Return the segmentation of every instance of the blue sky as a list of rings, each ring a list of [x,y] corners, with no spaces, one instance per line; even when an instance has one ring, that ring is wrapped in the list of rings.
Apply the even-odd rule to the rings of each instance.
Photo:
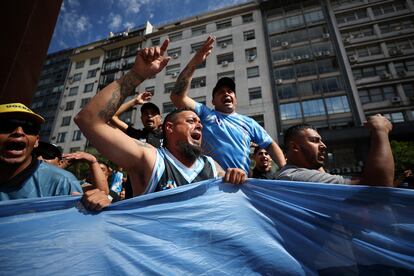
[[[133,27],[142,25],[147,21],[156,26],[202,13],[241,3],[248,2],[247,0],[64,0],[61,9],[52,39],[49,47],[48,52],[52,53],[63,49],[77,47],[107,37],[110,31],[115,32],[124,31],[129,27]]]

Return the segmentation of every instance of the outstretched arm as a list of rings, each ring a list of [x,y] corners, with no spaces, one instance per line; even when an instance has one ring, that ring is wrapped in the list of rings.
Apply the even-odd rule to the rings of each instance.
[[[170,97],[173,104],[178,108],[189,108],[194,110],[196,102],[188,96],[190,86],[192,78],[197,66],[203,63],[211,52],[213,48],[215,37],[209,36],[201,48],[197,52],[182,71],[179,76],[171,93]]]
[[[120,79],[111,83],[97,94],[82,110],[76,117],[75,121],[84,134],[99,151],[105,156],[120,166],[132,172],[136,179],[141,179],[143,185],[146,185],[150,177],[156,158],[155,149],[151,146],[133,139],[118,129],[112,127],[107,124],[126,98],[134,93],[135,88],[147,78],[160,72],[166,65],[170,58],[163,56],[168,46],[168,40],[166,40],[161,47],[146,48],[139,51],[136,57],[134,67]]]
[[[98,163],[96,157],[91,154],[84,152],[77,152],[73,153],[63,154],[63,158],[67,160],[71,163],[78,162],[86,162],[88,165],[92,176],[92,180],[95,187],[104,192],[106,193],[104,194],[109,194],[108,182],[107,181],[106,177],[103,172]]]
[[[392,124],[388,119],[379,114],[369,117],[365,126],[370,129],[371,135],[371,144],[369,153],[365,163],[365,167],[361,178],[353,178],[351,182],[353,184],[360,184],[376,186],[393,186],[394,172],[395,168],[394,164],[394,160],[388,136],[389,133],[392,129]]]
[[[111,119],[111,124],[115,126],[125,132],[127,131],[128,125],[119,118],[120,115],[129,110],[136,105],[142,105],[147,102],[151,99],[152,95],[150,92],[145,91],[145,92],[140,93],[134,98],[122,104],[115,114]]]
[[[282,167],[286,164],[286,160],[284,155],[283,152],[275,141],[273,141],[266,149],[267,151],[270,155],[272,159],[276,162],[280,169]]]

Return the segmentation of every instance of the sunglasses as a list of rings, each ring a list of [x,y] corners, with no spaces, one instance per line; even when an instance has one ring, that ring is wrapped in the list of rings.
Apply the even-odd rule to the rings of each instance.
[[[0,127],[0,133],[4,134],[8,134],[13,132],[14,131],[19,127],[21,127],[25,133],[25,134],[32,135],[38,135],[40,130],[40,125],[36,123],[28,121],[16,119],[4,119],[6,120],[1,120]]]

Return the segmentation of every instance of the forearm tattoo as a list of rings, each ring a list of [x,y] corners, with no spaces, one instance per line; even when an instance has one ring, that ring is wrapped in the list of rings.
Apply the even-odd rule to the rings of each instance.
[[[195,70],[196,69],[195,66],[186,66],[182,72],[181,72],[175,85],[172,91],[173,94],[178,96],[183,94],[187,89],[190,83],[190,81]]]
[[[107,103],[106,107],[103,110],[99,111],[98,116],[107,122],[109,121],[119,108],[122,104],[126,98],[134,93],[136,87],[142,82],[144,78],[135,72],[130,71],[120,79],[116,81],[120,85],[112,93],[112,97]]]

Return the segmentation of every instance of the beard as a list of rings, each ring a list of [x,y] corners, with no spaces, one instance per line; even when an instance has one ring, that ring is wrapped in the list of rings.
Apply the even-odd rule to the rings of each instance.
[[[199,146],[189,144],[182,141],[179,141],[177,145],[181,152],[184,156],[186,158],[189,160],[194,162],[201,154],[201,147]]]

